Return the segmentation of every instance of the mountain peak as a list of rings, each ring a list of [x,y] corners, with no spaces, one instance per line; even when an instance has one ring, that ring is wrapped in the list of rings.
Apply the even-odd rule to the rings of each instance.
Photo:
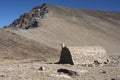
[[[20,18],[14,21],[13,22],[10,26],[17,28],[26,29],[37,27],[39,26],[40,20],[44,18],[45,14],[49,13],[48,12],[47,4],[45,2],[42,6],[38,6],[34,8],[30,11],[26,13],[24,13],[24,14],[20,16]]]
[[[81,25],[83,24],[84,25],[86,21],[89,21],[90,23],[91,21],[91,18],[90,21],[87,19],[89,19],[88,16],[90,16],[95,19],[97,18],[99,18],[101,20],[108,21],[106,22],[111,22],[112,18],[114,20],[119,20],[119,15],[120,13],[110,12],[90,10],[80,9],[70,8],[59,6],[52,5],[50,4],[44,3],[43,5],[32,8],[29,12],[22,14],[19,18],[14,21],[13,22],[10,26],[14,27],[15,29],[17,28],[24,29],[28,29],[37,27],[41,26],[40,24],[42,19],[46,16],[47,13],[50,13],[49,17],[51,17],[51,19],[55,18],[64,19],[64,20],[73,22],[77,23]],[[114,23],[112,24],[119,25],[119,23],[116,24],[116,21],[111,23]],[[96,21],[91,23],[95,23],[97,21],[95,20]],[[48,16],[47,17],[48,19]]]
[[[47,5],[45,2],[44,4],[43,4],[39,6],[34,7],[32,10],[37,9],[41,9],[48,6]]]

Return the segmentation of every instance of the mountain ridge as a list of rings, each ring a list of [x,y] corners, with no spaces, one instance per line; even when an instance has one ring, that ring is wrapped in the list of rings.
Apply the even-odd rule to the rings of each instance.
[[[21,15],[19,19],[23,17],[26,18],[28,18],[29,21],[30,20],[31,21],[29,18],[33,17],[35,17],[39,18],[44,16],[44,14],[48,13],[48,12],[47,8],[51,8],[55,7],[59,9],[59,7],[61,8],[65,8],[63,9],[63,10],[67,12],[67,9],[71,9],[72,8],[64,7],[66,8],[62,7],[63,6],[56,6],[49,4],[44,3],[42,6],[38,6],[32,9],[30,9],[32,10],[28,12],[23,14],[24,15]],[[118,18],[119,20],[119,18],[114,15],[118,15],[117,16],[120,14],[119,12],[112,12],[103,11],[95,10],[91,10],[91,13],[90,10],[84,9],[77,9],[73,8],[73,9],[77,11],[78,10],[80,11],[81,10],[81,12],[85,12],[83,13],[91,16],[96,16],[94,17],[98,16],[99,18],[103,18],[103,16],[107,16],[110,17],[114,18],[117,19]],[[17,21],[19,20],[18,19],[14,21],[13,21],[12,25],[9,26],[16,26],[17,28],[18,24],[17,26],[18,22]],[[39,9],[43,11],[40,12],[45,12],[41,14],[39,11]],[[26,21],[23,19],[22,19],[21,23],[22,21],[22,23]],[[78,16],[79,14],[71,14],[75,16],[76,15]],[[114,13],[113,16],[113,17],[111,16],[113,15],[108,15],[111,13],[111,14]],[[95,15],[91,15],[94,13],[97,13]],[[37,24],[36,22],[36,26],[39,26]],[[70,10],[68,13],[70,14]],[[89,12],[89,14],[86,13]],[[104,20],[106,20],[105,17]],[[38,12],[33,12],[36,11]],[[117,24],[119,23],[114,23]],[[33,26],[35,25],[30,25]],[[37,21],[36,19],[35,21]],[[105,15],[104,14],[105,12]],[[100,14],[102,15],[99,15]]]
[[[59,46],[63,43],[65,43],[69,46],[102,46],[107,50],[110,55],[120,54],[120,41],[119,43],[120,37],[120,13],[116,12],[107,12],[103,11],[87,10],[71,8],[66,8],[58,6],[56,6],[48,4],[44,4],[42,7],[40,6],[34,8],[30,11],[22,15],[16,20],[8,27],[1,29],[0,30],[0,46],[3,46],[1,47],[0,48],[1,52],[0,53],[4,57],[8,55],[9,54],[9,50],[11,50],[11,51],[10,55],[17,58],[17,54],[21,55],[21,57],[19,58],[34,57],[38,55],[41,60],[41,56],[45,59],[49,58],[49,56],[54,57],[58,57],[60,54],[61,47]],[[11,46],[13,43],[14,47],[8,47],[7,45]],[[7,52],[5,48],[9,48]],[[26,54],[26,57],[24,57],[24,54]],[[6,36],[5,37],[5,38],[2,37]],[[2,53],[6,52],[5,53],[5,54]],[[18,38],[23,38],[21,39]]]

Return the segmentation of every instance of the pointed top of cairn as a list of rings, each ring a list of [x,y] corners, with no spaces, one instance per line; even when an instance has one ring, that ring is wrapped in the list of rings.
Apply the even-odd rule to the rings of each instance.
[[[62,43],[61,45],[61,49],[62,48],[66,47],[65,43]]]

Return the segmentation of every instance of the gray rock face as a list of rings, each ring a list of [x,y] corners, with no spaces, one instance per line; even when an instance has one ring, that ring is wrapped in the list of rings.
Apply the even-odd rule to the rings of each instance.
[[[41,5],[43,6],[39,6],[34,8],[30,11],[20,16],[20,18],[14,21],[10,26],[16,27],[17,28],[26,29],[38,27],[40,24],[40,20],[44,18],[45,14],[49,12],[48,11],[46,4]]]

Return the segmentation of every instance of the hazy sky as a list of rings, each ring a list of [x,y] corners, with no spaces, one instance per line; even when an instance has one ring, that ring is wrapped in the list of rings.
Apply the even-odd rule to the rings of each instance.
[[[58,5],[70,7],[79,8],[89,9],[98,10],[113,11],[120,11],[120,0],[0,0],[0,27],[7,25],[8,25],[13,22],[13,20],[17,19],[20,15],[32,9],[32,8],[42,4],[45,3],[53,4]]]

